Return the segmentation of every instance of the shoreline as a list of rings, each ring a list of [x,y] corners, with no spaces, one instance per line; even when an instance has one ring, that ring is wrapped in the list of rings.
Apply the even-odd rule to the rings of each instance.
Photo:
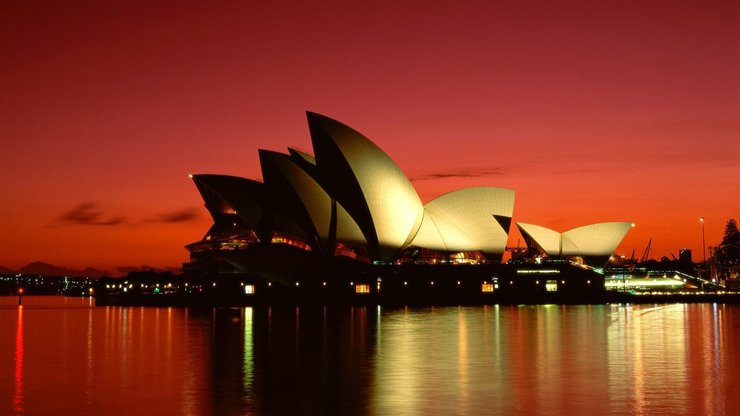
[[[660,294],[642,293],[608,292],[602,295],[586,299],[561,296],[516,296],[508,298],[490,296],[464,300],[451,298],[428,301],[413,299],[384,298],[372,296],[341,299],[322,299],[288,298],[275,299],[241,298],[228,298],[213,296],[204,296],[196,297],[179,294],[153,295],[134,295],[122,297],[95,297],[96,306],[141,306],[164,307],[223,307],[307,305],[333,305],[410,307],[429,306],[476,306],[499,305],[545,305],[549,304],[566,305],[646,304],[716,303],[725,304],[740,304],[740,292]]]

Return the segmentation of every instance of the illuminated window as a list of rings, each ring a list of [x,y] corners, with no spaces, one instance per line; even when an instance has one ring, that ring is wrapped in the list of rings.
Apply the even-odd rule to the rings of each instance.
[[[481,285],[481,291],[485,293],[488,292],[493,292],[494,290],[494,285],[489,283],[485,283]]]
[[[547,280],[545,286],[546,291],[551,292],[556,292],[558,289],[557,281],[555,280]]]
[[[254,285],[246,285],[245,284],[244,289],[245,294],[250,295],[255,293],[255,289]]]
[[[355,292],[359,294],[366,294],[370,293],[370,285],[366,284],[359,284],[355,285]]]
[[[307,251],[311,251],[311,247],[308,244],[301,240],[290,238],[286,236],[278,235],[273,235],[272,240],[271,238],[271,243],[276,244],[285,244],[300,248]]]

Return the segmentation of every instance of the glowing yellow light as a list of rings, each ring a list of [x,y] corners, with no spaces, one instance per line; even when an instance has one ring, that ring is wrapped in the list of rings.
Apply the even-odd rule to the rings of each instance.
[[[680,280],[653,278],[649,278],[627,279],[611,278],[605,280],[605,288],[632,287],[670,287],[677,288],[682,286],[684,283]]]

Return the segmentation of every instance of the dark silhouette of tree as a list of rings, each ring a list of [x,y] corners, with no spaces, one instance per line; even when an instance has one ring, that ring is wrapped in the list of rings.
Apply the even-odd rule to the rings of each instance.
[[[722,278],[737,278],[740,270],[740,232],[734,219],[730,219],[727,223],[722,241],[717,247],[715,254],[717,270]]]

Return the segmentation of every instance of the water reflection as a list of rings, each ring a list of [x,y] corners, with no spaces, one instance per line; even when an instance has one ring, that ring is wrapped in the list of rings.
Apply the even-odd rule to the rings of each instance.
[[[729,360],[736,345],[735,340],[738,307],[716,305],[620,306],[568,306],[537,306],[407,310],[391,312],[383,316],[376,362],[372,410],[381,414],[397,411],[416,414],[436,413],[555,414],[589,413],[672,414],[725,414],[739,410],[728,398],[732,397],[730,386],[738,381],[738,362]],[[728,314],[735,319],[728,322]]]
[[[242,410],[281,414],[312,413],[359,413],[366,407],[367,391],[371,373],[370,360],[374,350],[374,316],[368,315],[368,308],[348,308],[336,309],[325,307],[279,307],[244,310],[242,345],[236,344],[243,360],[238,375],[244,377],[239,384],[245,387],[242,396]],[[232,338],[231,327],[216,325],[221,331],[214,338],[218,359],[222,360],[232,347],[223,342]],[[216,382],[214,392],[219,394],[234,386],[237,373],[229,374],[226,369],[217,372],[220,379]],[[219,402],[214,405],[214,413],[227,413],[236,406]],[[251,320],[251,330],[245,324]]]
[[[23,325],[23,306],[18,306],[16,332],[15,359],[14,387],[13,392],[12,405],[15,415],[21,415],[25,414],[23,404],[23,360],[24,356]]]
[[[252,332],[253,324],[253,308],[249,307],[245,307],[242,312],[243,349],[242,370],[244,401],[246,406],[255,406],[255,398],[253,394],[254,368],[254,349]]]
[[[28,304],[22,308],[0,304],[0,328],[15,328],[15,337],[0,337],[0,358],[14,372],[0,373],[0,390],[9,393],[0,403],[0,414],[161,414],[196,415],[219,414],[579,414],[738,414],[740,409],[733,399],[740,377],[740,361],[735,359],[740,331],[740,307],[720,305],[493,306],[429,308],[334,307],[261,307],[204,309],[117,307],[98,308],[67,303],[63,304]]]
[[[610,345],[609,354],[610,384],[609,397],[613,401],[611,410],[615,411],[628,406],[637,414],[726,414],[731,408],[735,413],[738,409],[735,404],[727,401],[731,394],[726,385],[735,385],[738,380],[738,364],[731,351],[738,347],[734,341],[738,328],[733,325],[738,315],[737,306],[711,305],[683,305],[628,307],[612,307],[613,318],[609,328]]]

